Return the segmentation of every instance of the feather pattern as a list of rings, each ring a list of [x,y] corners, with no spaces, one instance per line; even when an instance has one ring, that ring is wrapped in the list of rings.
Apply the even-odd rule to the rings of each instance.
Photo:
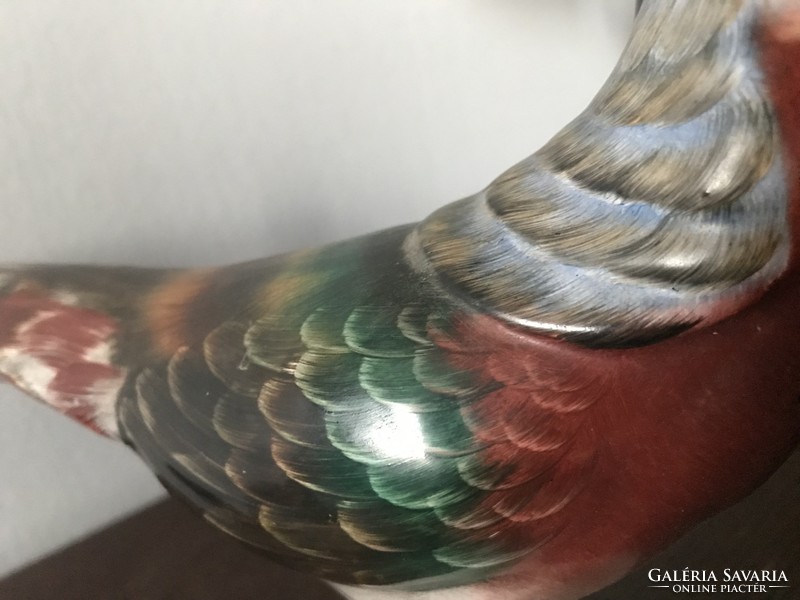
[[[474,582],[485,598],[500,598],[499,591],[575,598],[613,580],[691,525],[752,490],[787,454],[800,432],[800,322],[794,318],[800,295],[792,230],[783,142],[754,44],[760,1],[651,0],[642,4],[633,36],[615,72],[587,110],[537,153],[502,175],[482,193],[445,207],[424,221],[321,248],[216,269],[164,271],[89,267],[24,267],[0,271],[0,373],[64,411],[96,426],[99,409],[116,409],[115,432],[148,462],[166,486],[198,508],[207,521],[285,564],[345,584],[395,586],[412,592]],[[45,363],[47,379],[32,367]]]
[[[587,109],[536,153],[502,175],[482,193],[439,210],[421,224],[405,244],[410,261],[449,291],[493,314],[540,333],[598,346],[613,347],[652,342],[699,324],[710,324],[748,304],[785,270],[788,258],[787,199],[779,137],[751,32],[757,16],[757,2],[699,2],[676,0],[646,3],[640,11],[632,37],[613,74]]]
[[[170,486],[179,490],[191,481],[193,499],[213,522],[224,520],[228,529],[266,549],[278,540],[322,575],[347,583],[391,584],[430,578],[429,584],[474,579],[521,558],[559,529],[561,511],[579,491],[593,463],[592,438],[581,438],[581,414],[592,402],[567,400],[582,384],[570,381],[573,371],[550,367],[545,375],[534,369],[508,377],[492,358],[493,349],[452,331],[440,341],[434,323],[451,322],[450,309],[437,303],[426,287],[408,268],[386,269],[401,264],[402,244],[410,229],[405,227],[313,253],[292,264],[308,280],[336,265],[340,277],[308,286],[308,296],[295,290],[294,303],[264,319],[252,319],[258,313],[220,324],[207,334],[200,348],[182,347],[160,367],[146,368],[119,406],[124,434]],[[530,428],[557,429],[555,422],[575,423],[561,427],[573,446],[587,447],[567,460],[547,442],[531,443]],[[270,296],[269,285],[280,285],[289,275],[266,266],[260,277],[269,283],[249,300],[252,307]],[[541,402],[514,403],[522,387],[539,390]],[[507,427],[490,425],[493,407],[505,415]],[[334,262],[343,251],[352,257],[348,266]],[[288,345],[287,323],[294,323],[295,340]],[[413,563],[414,576],[397,564]],[[508,409],[520,418],[514,429]],[[269,348],[275,339],[281,359]],[[476,353],[488,368],[475,364]],[[230,505],[245,509],[232,514]]]

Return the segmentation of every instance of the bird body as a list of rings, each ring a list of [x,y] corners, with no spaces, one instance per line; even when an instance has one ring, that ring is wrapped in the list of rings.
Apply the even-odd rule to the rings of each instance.
[[[772,13],[760,1],[691,2],[645,1],[630,43],[611,79],[588,109],[541,150],[474,196],[447,206],[420,222],[320,248],[227,267],[191,270],[37,266],[0,270],[0,371],[22,389],[106,435],[121,438],[145,459],[168,488],[194,505],[208,521],[277,560],[341,584],[418,597],[577,598],[613,581],[697,523],[748,494],[778,467],[800,439],[800,342],[797,160],[800,155],[800,125],[794,99],[800,90],[800,44],[795,42],[791,7]]]

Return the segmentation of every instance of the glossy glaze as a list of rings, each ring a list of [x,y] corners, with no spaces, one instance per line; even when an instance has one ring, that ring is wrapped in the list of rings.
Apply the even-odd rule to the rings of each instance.
[[[219,269],[176,271],[45,266],[3,271],[0,280],[0,368],[14,383],[83,422],[121,438],[148,462],[168,488],[195,506],[208,521],[284,563],[340,583],[423,590],[468,584],[479,597],[575,598],[612,581],[696,523],[747,494],[775,469],[799,439],[800,344],[796,167],[800,143],[793,99],[800,88],[796,41],[769,28],[761,1],[704,3],[646,1],[622,63],[590,108],[541,151],[468,200],[449,205],[426,220],[326,247]],[[117,423],[107,424],[109,406],[116,410]]]

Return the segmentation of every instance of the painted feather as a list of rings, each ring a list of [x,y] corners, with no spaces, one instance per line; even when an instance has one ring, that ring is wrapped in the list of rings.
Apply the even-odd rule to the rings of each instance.
[[[11,382],[68,415],[132,446],[170,490],[199,508],[206,520],[280,562],[338,583],[414,591],[469,585],[462,592],[477,598],[576,598],[613,581],[696,523],[749,493],[775,469],[797,443],[800,430],[800,325],[794,313],[800,294],[796,243],[798,118],[792,99],[800,86],[800,39],[786,25],[794,13],[769,13],[761,1],[650,0],[641,9],[632,38],[613,74],[587,110],[536,153],[498,178],[485,191],[441,209],[423,221],[321,248],[224,268],[183,271],[44,266],[6,269],[0,277],[0,369]]]

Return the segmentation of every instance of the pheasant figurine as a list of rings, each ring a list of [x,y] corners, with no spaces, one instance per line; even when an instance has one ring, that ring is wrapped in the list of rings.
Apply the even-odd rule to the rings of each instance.
[[[611,583],[699,522],[749,494],[781,464],[800,439],[800,186],[800,3],[759,0],[644,0],[620,63],[588,108],[540,150],[503,174],[482,192],[440,209],[422,221],[324,247],[222,268],[166,270],[80,266],[29,266],[0,270],[0,370],[11,383],[100,433],[120,439],[141,455],[171,491],[195,506],[207,521],[282,563],[327,579],[352,598],[507,600],[573,600]]]

